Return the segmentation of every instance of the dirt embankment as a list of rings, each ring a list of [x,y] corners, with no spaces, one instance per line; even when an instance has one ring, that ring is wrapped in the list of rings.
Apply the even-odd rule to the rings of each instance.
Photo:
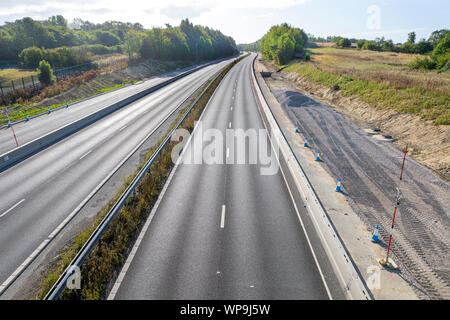
[[[305,94],[312,95],[316,99],[329,105],[345,115],[353,121],[362,127],[373,127],[380,128],[384,134],[392,135],[395,140],[394,143],[399,149],[403,149],[407,144],[409,156],[412,156],[415,160],[437,172],[445,180],[450,181],[450,126],[444,125],[435,126],[431,121],[424,121],[420,117],[409,114],[400,114],[390,110],[378,110],[366,103],[360,101],[356,98],[352,97],[343,97],[339,92],[319,84],[312,82],[300,77],[296,73],[280,71],[277,75],[281,78],[291,82],[296,89]],[[263,60],[262,62],[265,68],[272,72],[276,72],[277,68],[269,62]]]

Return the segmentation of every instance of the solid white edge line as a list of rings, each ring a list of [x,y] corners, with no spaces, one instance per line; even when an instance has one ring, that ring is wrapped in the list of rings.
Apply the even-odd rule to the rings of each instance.
[[[220,228],[222,228],[223,229],[225,225],[225,214],[226,208],[225,204],[223,205],[222,206],[222,210],[221,217]]]
[[[58,226],[33,252],[20,266],[16,268],[14,272],[0,285],[0,297],[5,291],[16,279],[29,265],[46,247],[53,239],[70,221],[84,206],[106,183],[134,153],[138,150],[153,133],[177,110],[184,101],[177,105],[171,113],[170,113],[156,126],[154,130],[147,135],[126,157],[123,161],[119,163],[103,181],[71,212]],[[206,81],[202,83],[202,85],[207,82]]]
[[[271,146],[276,158],[281,172],[287,188],[289,192],[290,197],[294,206],[296,213],[301,225],[309,246],[320,275],[324,285],[327,293],[330,300],[333,300],[331,293],[328,286],[321,268],[310,240],[302,219],[300,215],[299,211],[292,193],[281,165],[279,161],[279,158],[273,145],[272,139],[268,133],[268,130],[262,116],[261,109],[257,108],[260,114],[261,118],[263,124],[266,129],[266,134],[269,139]],[[251,71],[252,76],[254,76],[252,70]],[[255,95],[255,100],[258,99]],[[249,66],[253,69],[252,65]],[[256,90],[258,88],[253,88]]]
[[[21,200],[6,211],[0,215],[0,218],[6,215],[11,211],[21,204],[21,203],[25,201],[25,198]]]
[[[192,133],[189,137],[188,140],[184,146],[182,151],[163,188],[149,216],[136,241],[134,246],[121,270],[117,279],[106,300],[114,300],[116,295],[125,276],[132,262],[150,224],[162,200],[179,165],[184,154],[188,148],[192,138],[197,131],[198,125],[201,121],[204,115],[215,95],[218,90],[222,84],[225,77],[224,77],[216,88],[202,112],[199,118],[195,123],[195,126]],[[232,70],[230,68],[229,72]]]

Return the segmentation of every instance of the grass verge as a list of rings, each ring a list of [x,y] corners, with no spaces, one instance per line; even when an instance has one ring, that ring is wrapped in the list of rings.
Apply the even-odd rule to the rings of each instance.
[[[286,71],[296,72],[299,76],[307,80],[330,87],[334,85],[339,85],[341,95],[346,97],[355,96],[360,100],[373,106],[377,109],[390,109],[400,113],[409,113],[418,115],[425,120],[432,120],[435,125],[446,125],[450,124],[450,94],[434,92],[421,88],[396,88],[384,83],[364,80],[355,77],[316,68],[311,63],[295,62],[291,62],[285,70]]]
[[[133,244],[137,235],[156,201],[174,165],[171,159],[172,148],[178,143],[172,141],[163,150],[146,175],[135,190],[135,194],[129,198],[125,205],[111,223],[93,250],[85,260],[81,269],[82,289],[78,290],[64,290],[60,299],[73,299],[80,300],[105,298],[108,284],[113,279],[125,260],[129,249]],[[152,155],[165,138],[164,136],[146,155],[146,159],[133,174],[127,180],[122,188],[108,204],[102,209],[93,225],[83,231],[71,241],[69,245],[60,252],[59,258],[49,270],[41,285],[37,298],[42,299],[61,275],[104,217],[145,163]],[[214,81],[184,120],[180,127],[192,132],[194,124],[206,106],[213,93],[223,78],[238,61],[227,66]],[[177,120],[171,126],[169,133],[190,107],[189,104],[180,114]],[[204,88],[210,84],[207,83]]]

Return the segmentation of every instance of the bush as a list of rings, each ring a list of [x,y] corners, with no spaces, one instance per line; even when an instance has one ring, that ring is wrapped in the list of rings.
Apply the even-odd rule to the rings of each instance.
[[[426,57],[420,58],[421,57],[416,57],[409,65],[410,68],[424,70],[432,70],[436,68],[436,62],[429,58],[430,57]]]
[[[38,72],[38,78],[40,82],[46,85],[48,85],[54,82],[55,78],[53,74],[53,71],[50,65],[47,61],[43,60],[42,59],[39,63]]]
[[[310,61],[310,57],[311,55],[309,51],[308,50],[305,54],[305,61]]]
[[[336,42],[337,46],[344,48],[350,48],[351,46],[351,41],[347,38],[341,38]]]
[[[376,42],[367,40],[363,43],[362,49],[367,50],[377,51],[381,51],[381,48]]]
[[[41,49],[36,47],[31,47],[23,50],[19,55],[19,59],[21,60],[22,64],[28,67],[32,68],[36,68],[38,67],[40,62],[43,58],[43,53]]]
[[[360,49],[362,49],[366,41],[367,40],[361,39],[357,41],[357,47]]]

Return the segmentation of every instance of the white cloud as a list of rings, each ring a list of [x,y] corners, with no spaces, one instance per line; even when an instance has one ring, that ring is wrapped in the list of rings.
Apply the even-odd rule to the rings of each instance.
[[[12,21],[28,16],[40,21],[52,15],[61,14],[70,22],[76,17],[96,23],[112,20],[134,23],[138,22],[148,28],[154,26],[162,26],[166,23],[177,25],[182,18],[188,18],[196,24],[203,24],[220,30],[226,34],[233,36],[237,41],[244,40],[240,37],[250,38],[255,37],[248,29],[255,29],[250,24],[242,31],[242,23],[246,23],[245,16],[249,19],[262,19],[266,21],[276,15],[275,11],[287,9],[313,0],[225,0],[219,1],[205,0],[81,0],[1,0],[2,6],[0,13],[0,25],[7,21]]]
[[[162,15],[172,16],[174,12],[180,17],[185,9],[187,17],[190,13],[198,14],[212,10],[225,9],[282,9],[295,6],[312,0],[228,0],[224,1],[202,0],[168,0],[162,1],[150,0],[99,0],[95,1],[87,0],[19,0],[5,0],[1,3],[3,7],[0,16],[23,15],[30,13],[54,11],[59,11],[63,14],[70,15],[77,13],[83,13],[88,14],[90,10],[94,10],[105,9],[105,12],[113,12],[138,17],[144,12],[149,10],[158,12]]]

